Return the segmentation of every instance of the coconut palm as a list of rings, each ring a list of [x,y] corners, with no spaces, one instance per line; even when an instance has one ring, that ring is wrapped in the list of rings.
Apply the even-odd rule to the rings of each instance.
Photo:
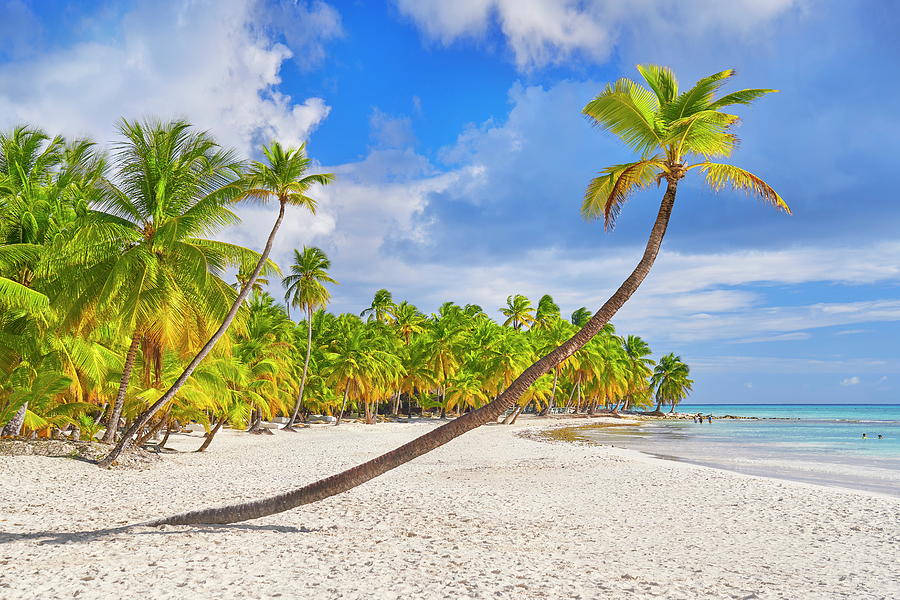
[[[405,345],[409,345],[413,336],[422,333],[425,329],[426,318],[415,306],[406,301],[402,301],[394,307],[393,315],[394,315],[393,325],[398,334],[403,340]]]
[[[221,278],[225,268],[248,258],[248,250],[200,236],[238,220],[228,207],[238,191],[234,185],[242,165],[231,152],[220,149],[207,133],[193,131],[187,122],[122,122],[118,127],[125,140],[118,145],[114,156],[116,183],[107,183],[107,191],[89,225],[80,229],[66,252],[79,256],[84,269],[71,285],[62,286],[58,295],[71,320],[89,309],[104,314],[115,314],[124,336],[129,342],[118,392],[108,420],[104,442],[113,443],[136,357],[143,342],[143,350],[159,357],[166,347],[178,347],[184,353],[197,349],[203,336],[209,336],[209,319],[223,316],[234,294]]]
[[[393,301],[392,293],[385,289],[379,289],[375,294],[371,305],[360,313],[360,317],[366,317],[370,321],[374,320],[383,323],[392,323],[394,319],[394,313],[396,306]]]
[[[677,80],[669,69],[653,65],[638,67],[651,89],[626,78],[610,85],[584,108],[584,112],[598,125],[612,132],[641,156],[639,161],[609,168],[589,185],[583,208],[585,217],[604,216],[609,226],[628,193],[658,179],[666,182],[666,190],[642,257],[635,268],[622,284],[576,334],[526,369],[493,401],[378,457],[338,474],[268,499],[219,508],[199,510],[159,520],[155,524],[226,523],[261,517],[320,500],[353,488],[442,445],[476,427],[492,422],[514,405],[534,382],[581,348],[603,328],[646,278],[659,252],[673,207],[679,183],[692,168],[699,168],[707,174],[707,180],[716,190],[725,183],[754,192],[767,202],[787,211],[785,202],[762,180],[736,167],[711,163],[707,159],[714,156],[728,156],[735,145],[736,137],[729,131],[736,119],[718,110],[724,106],[749,103],[771,90],[746,90],[715,98],[713,93],[735,72],[728,70],[703,79],[687,91],[679,93]],[[701,157],[701,162],[688,164],[695,157]]]
[[[551,295],[545,294],[539,300],[537,309],[535,313],[535,319],[533,328],[537,329],[549,327],[555,321],[559,319],[561,314],[560,307],[554,301]]]
[[[137,418],[114,449],[97,464],[103,468],[109,467],[112,463],[130,443],[134,433],[146,425],[156,412],[169,403],[200,362],[206,357],[227,330],[267,261],[277,232],[283,220],[287,205],[302,207],[314,213],[318,202],[307,194],[314,185],[329,185],[334,179],[333,174],[307,174],[311,161],[305,154],[305,144],[295,149],[287,149],[277,142],[273,142],[270,146],[262,148],[267,162],[254,162],[242,181],[241,192],[236,198],[264,203],[273,199],[278,202],[279,212],[262,252],[250,277],[239,292],[221,325],[186,367],[182,374],[162,397]]]
[[[630,384],[627,392],[621,399],[626,410],[631,406],[635,398],[644,395],[650,389],[648,379],[652,374],[652,369],[656,362],[647,357],[652,353],[649,346],[640,336],[628,335],[623,342],[623,348],[626,354],[629,365]],[[614,412],[619,409],[619,401],[615,404]]]
[[[570,322],[575,325],[579,327],[583,327],[585,325],[592,315],[591,311],[585,307],[581,307],[573,312],[570,318]]]
[[[316,247],[304,247],[302,251],[294,250],[294,262],[290,268],[290,273],[282,280],[282,284],[286,289],[285,300],[287,304],[306,311],[307,331],[307,343],[299,392],[292,415],[283,429],[292,430],[302,403],[307,378],[309,362],[312,349],[313,313],[318,308],[325,308],[330,298],[330,294],[324,283],[337,284],[335,280],[328,275],[327,271],[332,265],[324,251]]]
[[[502,314],[507,317],[503,324],[505,326],[511,325],[516,330],[520,330],[523,325],[529,325],[534,322],[534,310],[529,299],[522,295],[517,294],[508,296],[506,306],[499,309]]]
[[[657,402],[656,413],[660,413],[661,404],[668,404],[672,407],[669,412],[673,412],[678,403],[686,397],[692,389],[693,380],[689,378],[690,370],[688,365],[683,362],[680,356],[671,353],[662,357],[654,370],[651,380],[651,385],[654,390]]]

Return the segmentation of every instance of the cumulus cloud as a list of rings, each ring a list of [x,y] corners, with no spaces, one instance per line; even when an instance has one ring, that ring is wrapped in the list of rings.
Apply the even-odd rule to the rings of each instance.
[[[293,59],[301,68],[308,69],[315,67],[323,61],[326,55],[326,42],[344,36],[341,17],[337,10],[321,0],[277,0],[271,1],[259,0],[258,8],[259,12],[258,23],[276,35],[282,36],[286,44],[292,51]]]
[[[851,386],[860,384],[861,379],[857,376],[847,378],[843,379],[840,383],[841,386]]]
[[[598,63],[608,58],[619,36],[630,29],[640,30],[642,38],[673,34],[683,37],[700,36],[708,32],[742,34],[752,31],[798,4],[797,0],[736,0],[726,3],[711,3],[700,0],[687,0],[676,3],[664,3],[653,0],[636,0],[626,3],[610,0],[461,0],[450,3],[443,0],[394,0],[400,13],[411,19],[427,38],[447,46],[461,39],[483,40],[493,26],[501,31],[519,69],[526,70],[551,64],[560,64],[577,55]]]
[[[799,341],[809,339],[811,335],[805,332],[793,332],[795,333],[790,333],[767,336],[753,337],[736,340],[730,342],[735,344],[744,343],[764,343],[786,341]]]
[[[91,136],[104,143],[114,137],[114,122],[120,115],[128,118],[185,116],[202,128],[210,128],[221,142],[249,155],[259,143],[277,139],[288,144],[300,144],[330,112],[322,98],[294,99],[279,91],[281,65],[293,55],[291,49],[267,36],[263,14],[254,0],[223,2],[158,3],[145,0],[139,2],[116,23],[116,32],[102,41],[83,41],[52,52],[0,66],[0,128],[23,122],[35,123],[54,133]],[[333,10],[322,2],[295,4],[305,12],[297,18],[314,19]],[[317,38],[311,30],[305,47],[334,35],[333,26]]]

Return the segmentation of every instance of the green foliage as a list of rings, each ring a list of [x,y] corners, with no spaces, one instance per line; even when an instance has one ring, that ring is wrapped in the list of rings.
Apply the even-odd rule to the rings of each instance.
[[[19,127],[0,135],[0,324],[0,426],[24,416],[23,431],[45,435],[74,426],[86,440],[97,437],[124,382],[123,418],[132,420],[176,381],[190,357],[221,321],[239,290],[246,286],[260,255],[246,248],[210,239],[210,235],[238,221],[230,205],[245,200],[317,207],[308,190],[334,180],[332,175],[308,175],[311,162],[303,148],[287,149],[276,143],[263,149],[267,162],[245,163],[185,122],[123,121],[119,125],[121,138],[108,157],[88,141],[53,138],[34,128]],[[258,279],[232,328],[157,417],[170,427],[190,421],[245,427],[254,419],[290,414],[295,407],[306,412],[337,414],[347,408],[374,423],[376,414],[417,405],[425,410],[462,411],[478,408],[491,400],[535,359],[567,340],[591,314],[585,307],[575,311],[569,324],[550,295],[542,296],[536,306],[523,294],[511,294],[502,308],[503,324],[491,319],[479,305],[444,303],[430,316],[381,288],[360,315],[328,313],[331,262],[320,248],[304,247],[293,252],[293,262],[283,279],[285,307],[265,292],[267,279]],[[522,398],[522,406],[576,406],[634,406],[645,402],[651,388],[649,349],[638,337],[618,338],[612,326],[532,386]],[[751,175],[710,164],[703,166],[712,185],[738,184],[763,194],[769,193]],[[644,115],[656,110],[652,96],[623,84],[618,88]],[[677,85],[665,72],[652,72],[654,90],[678,98]],[[609,186],[648,179],[636,171],[623,180],[624,165]],[[133,376],[126,378],[124,364],[134,339]],[[754,93],[721,98],[720,102],[750,102]],[[289,319],[289,306],[304,311],[301,323]],[[281,274],[276,264],[268,262],[261,275]],[[237,282],[226,282],[227,274],[237,271]],[[666,396],[668,383],[653,389]]]
[[[751,192],[768,204],[790,213],[788,206],[771,187],[755,175],[731,165],[709,162],[710,158],[730,156],[739,139],[731,131],[738,121],[737,116],[722,112],[721,108],[737,104],[746,105],[775,90],[765,89],[746,89],[715,97],[720,88],[734,75],[734,70],[726,70],[701,79],[686,91],[680,93],[677,79],[670,69],[656,65],[637,65],[638,70],[648,87],[625,77],[608,86],[584,107],[583,112],[594,124],[609,131],[621,139],[638,156],[637,160],[604,168],[588,185],[582,205],[582,215],[588,219],[603,218],[607,229],[612,227],[623,205],[634,192],[665,179],[671,183],[677,182],[691,169],[699,168],[706,173],[707,182],[715,191],[727,186]]]

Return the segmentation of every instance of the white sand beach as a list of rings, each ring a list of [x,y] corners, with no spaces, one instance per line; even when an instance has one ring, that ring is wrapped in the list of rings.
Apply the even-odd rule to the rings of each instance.
[[[388,450],[439,423],[321,426],[267,437],[222,431],[207,452],[165,455],[146,468],[103,471],[83,461],[33,456],[0,457],[0,598],[360,598],[582,598],[890,599],[900,597],[900,499],[759,477],[662,460],[614,448],[541,441],[519,435],[548,425],[524,417],[516,426],[486,426],[344,495],[265,519],[227,526],[145,528],[105,535],[36,535],[102,529],[196,508],[265,496],[310,482]],[[172,436],[168,446],[189,451],[200,445],[200,434]]]

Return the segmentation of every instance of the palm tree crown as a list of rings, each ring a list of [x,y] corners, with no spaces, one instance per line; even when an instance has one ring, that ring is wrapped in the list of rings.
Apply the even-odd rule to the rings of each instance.
[[[335,180],[334,174],[306,174],[312,162],[306,154],[305,143],[294,149],[286,149],[276,140],[262,149],[267,162],[253,162],[245,179],[248,186],[243,195],[244,199],[264,202],[273,197],[283,204],[306,207],[314,215],[318,205],[318,201],[306,194],[316,184],[325,186]]]
[[[338,284],[327,272],[331,265],[331,261],[323,251],[316,247],[304,246],[302,251],[294,250],[294,261],[287,276],[283,278],[282,283],[286,290],[285,300],[289,305],[311,313],[318,307],[324,307],[330,299],[330,293],[323,283]]]
[[[634,191],[665,179],[676,182],[692,169],[698,168],[705,173],[707,183],[716,191],[727,185],[753,193],[765,202],[790,213],[789,207],[771,187],[757,176],[736,166],[708,161],[712,158],[730,156],[739,139],[729,130],[738,122],[738,117],[721,111],[724,107],[737,104],[748,104],[766,94],[777,91],[770,89],[745,89],[714,98],[714,94],[736,72],[730,69],[703,78],[687,91],[680,93],[677,79],[669,68],[656,65],[637,65],[650,89],[628,78],[622,78],[610,84],[583,108],[583,113],[597,125],[611,131],[640,156],[638,161],[606,167],[589,185],[584,196],[581,213],[588,218],[603,218],[607,228],[611,228],[624,203]]]
[[[506,306],[499,309],[502,314],[507,317],[503,324],[505,326],[512,325],[514,329],[518,330],[524,325],[528,325],[535,322],[534,311],[531,302],[528,298],[520,294],[516,294],[508,296]]]

